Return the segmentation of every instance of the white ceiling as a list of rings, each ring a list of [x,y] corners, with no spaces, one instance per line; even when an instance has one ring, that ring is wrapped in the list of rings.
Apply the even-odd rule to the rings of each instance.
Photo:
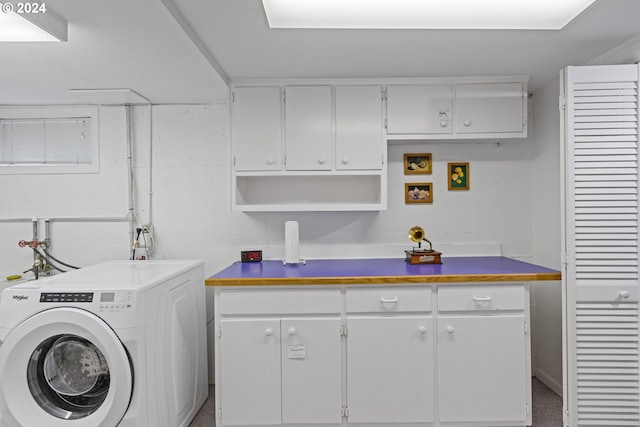
[[[496,75],[531,75],[530,90],[536,90],[558,76],[558,70],[567,65],[581,65],[640,33],[640,0],[600,0],[561,31],[401,30],[331,30],[269,29],[260,0],[47,0],[45,4],[69,21],[69,41],[65,43],[0,43],[0,104],[52,104],[92,102],[85,92],[69,92],[69,89],[101,89],[130,88],[155,103],[210,103],[224,99],[227,83],[249,79],[366,78],[426,77]]]

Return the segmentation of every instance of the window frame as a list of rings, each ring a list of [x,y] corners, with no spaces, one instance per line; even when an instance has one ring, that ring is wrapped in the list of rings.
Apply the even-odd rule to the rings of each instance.
[[[0,107],[0,120],[45,120],[90,118],[91,124],[90,130],[91,146],[91,161],[87,164],[41,164],[37,165],[29,164],[0,164],[0,175],[45,174],[95,174],[100,172],[99,115],[99,108],[95,106],[85,106],[83,107]]]

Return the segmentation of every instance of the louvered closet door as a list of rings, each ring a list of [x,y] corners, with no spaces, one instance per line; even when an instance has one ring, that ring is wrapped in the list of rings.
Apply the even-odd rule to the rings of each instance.
[[[614,66],[568,67],[563,74],[563,88],[565,96],[564,133],[564,165],[565,181],[564,202],[566,269],[563,275],[566,290],[567,340],[566,387],[570,426],[640,426],[640,402],[638,289],[639,269],[638,246],[638,85],[639,67],[635,65]]]

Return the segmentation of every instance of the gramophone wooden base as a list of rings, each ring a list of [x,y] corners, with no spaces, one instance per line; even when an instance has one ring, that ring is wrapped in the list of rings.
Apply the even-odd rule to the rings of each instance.
[[[411,264],[442,264],[441,259],[441,253],[437,251],[424,250],[420,251],[414,250],[405,250],[406,256],[405,261]]]

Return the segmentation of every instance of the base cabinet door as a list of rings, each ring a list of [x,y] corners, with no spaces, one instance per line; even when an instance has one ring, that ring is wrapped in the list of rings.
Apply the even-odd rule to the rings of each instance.
[[[523,314],[493,316],[477,316],[473,315],[444,317],[438,319],[438,329],[439,417],[441,422],[490,422],[523,421],[527,419],[527,406],[526,347],[525,318]]]
[[[255,424],[268,425],[281,424],[281,378],[280,343],[280,319],[256,320],[221,320],[220,377],[222,418],[223,425],[248,425]]]
[[[281,321],[282,345],[281,349],[282,359],[282,424],[340,424],[342,420],[342,388],[340,319],[293,318],[283,319]]]
[[[349,423],[387,423],[434,422],[434,400],[433,345],[434,335],[433,318],[429,316],[370,317],[347,317],[347,402]]]

